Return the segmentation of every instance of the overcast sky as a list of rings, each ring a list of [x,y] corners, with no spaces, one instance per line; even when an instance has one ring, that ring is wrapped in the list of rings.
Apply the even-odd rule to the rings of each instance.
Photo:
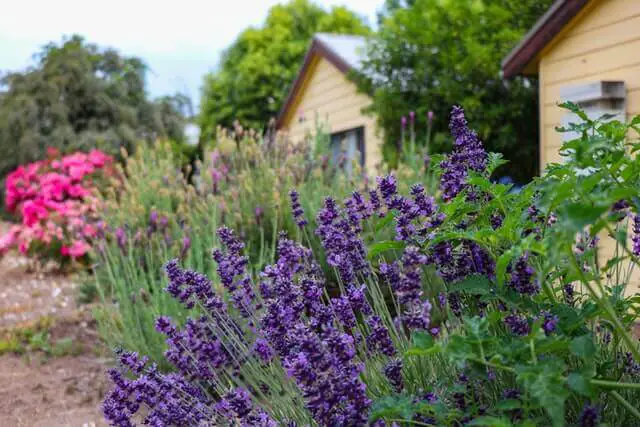
[[[81,34],[88,40],[101,45],[114,47],[126,54],[142,57],[150,67],[149,90],[153,96],[182,92],[197,100],[202,76],[216,65],[221,50],[228,46],[243,29],[251,25],[259,25],[264,19],[270,7],[284,1],[272,0],[101,0],[4,0],[0,12],[0,71],[22,69],[31,63],[31,55],[49,41],[60,41],[64,35]],[[384,0],[315,0],[321,6],[345,5],[374,23],[376,11],[382,6]]]

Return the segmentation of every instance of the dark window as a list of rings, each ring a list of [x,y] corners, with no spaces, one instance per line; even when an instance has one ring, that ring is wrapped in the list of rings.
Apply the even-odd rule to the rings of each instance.
[[[355,128],[331,134],[331,148],[332,162],[335,164],[342,164],[346,171],[351,174],[353,161],[356,160],[362,168],[365,164],[365,152],[364,127]]]

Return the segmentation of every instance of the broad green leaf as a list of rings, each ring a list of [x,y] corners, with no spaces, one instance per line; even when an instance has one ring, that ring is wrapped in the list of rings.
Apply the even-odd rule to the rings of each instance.
[[[393,222],[394,218],[393,213],[389,212],[375,224],[375,234],[377,234],[383,229]]]
[[[591,122],[591,121],[585,112],[581,109],[579,105],[570,101],[567,101],[560,104],[559,105],[560,108],[563,108],[568,110],[577,115],[582,121],[587,122]]]
[[[507,268],[512,259],[514,255],[513,250],[508,250],[501,255],[498,259],[496,266],[496,278],[498,286],[503,286],[506,280],[506,274]]]
[[[374,259],[382,253],[391,250],[402,250],[406,246],[405,242],[399,241],[382,241],[373,244],[369,246],[367,258],[370,260]]]
[[[568,376],[567,383],[570,389],[584,396],[589,397],[595,397],[596,391],[595,387],[590,382],[591,377],[583,373],[573,372]]]
[[[503,400],[497,403],[495,408],[503,411],[506,411],[518,409],[523,407],[523,405],[521,401],[516,399],[506,399],[508,400]]]
[[[604,205],[596,206],[580,202],[575,202],[567,205],[565,211],[567,222],[566,226],[571,226],[573,230],[581,230],[596,221],[604,212],[608,210],[609,206]]]
[[[544,409],[551,419],[554,427],[564,426],[564,411],[565,401],[568,395],[563,374],[564,366],[562,362],[557,359],[548,359],[543,363],[532,365],[520,365],[516,366],[517,380],[536,401],[541,409]]]
[[[584,359],[589,359],[595,354],[596,350],[595,344],[593,342],[593,338],[589,333],[573,339],[570,344],[570,349],[572,353]]]
[[[491,283],[486,276],[476,275],[472,275],[467,277],[461,281],[449,287],[448,291],[449,293],[456,292],[465,292],[472,295],[483,295],[491,293]]]
[[[469,422],[464,425],[473,426],[498,427],[509,427],[513,425],[508,419],[495,417],[491,416],[481,416]]]
[[[371,407],[370,421],[374,421],[383,418],[410,419],[413,415],[413,398],[409,396],[399,395],[392,395],[383,397],[374,401]]]
[[[407,350],[405,354],[409,356],[424,356],[437,353],[441,350],[440,344],[435,342],[433,338],[429,333],[423,332],[416,332],[412,334],[412,346]]]

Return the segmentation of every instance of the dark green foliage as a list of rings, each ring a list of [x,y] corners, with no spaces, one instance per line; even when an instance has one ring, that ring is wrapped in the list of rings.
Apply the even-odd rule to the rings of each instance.
[[[204,135],[210,136],[216,131],[216,126],[231,127],[235,120],[250,128],[263,129],[269,120],[276,116],[302,64],[304,56],[315,33],[320,32],[351,34],[366,34],[370,31],[362,19],[344,7],[333,7],[329,12],[309,0],[292,0],[287,3],[271,8],[264,24],[258,28],[249,28],[242,32],[232,45],[225,51],[217,70],[206,76],[203,88],[200,123]]]
[[[450,106],[457,104],[463,106],[489,151],[500,152],[511,162],[499,170],[499,175],[508,175],[521,182],[528,180],[538,172],[537,154],[538,128],[537,119],[537,80],[517,78],[512,81],[503,81],[500,75],[500,62],[552,2],[552,0],[423,0],[408,1],[389,0],[381,18],[380,28],[370,46],[369,60],[365,64],[365,74],[377,77],[375,82],[364,80],[359,82],[361,89],[373,95],[374,101],[371,110],[375,112],[386,139],[385,156],[393,162],[400,137],[400,118],[412,111],[416,112],[418,140],[422,140],[426,130],[426,113],[430,110],[435,113],[433,151],[448,151],[447,126]]]
[[[495,278],[471,275],[455,283],[446,283],[446,292],[457,297],[465,310],[459,318],[448,315],[448,337],[434,339],[425,332],[415,332],[405,356],[435,363],[444,356],[466,379],[440,385],[444,395],[457,404],[442,411],[433,410],[430,415],[437,425],[448,425],[451,417],[474,420],[469,425],[600,425],[581,422],[585,407],[595,408],[601,422],[611,425],[638,425],[639,415],[630,402],[637,401],[640,386],[638,380],[639,347],[631,332],[638,315],[632,265],[637,264],[637,233],[627,240],[627,217],[637,209],[639,169],[638,158],[628,154],[639,149],[638,141],[627,138],[630,128],[638,132],[637,121],[626,124],[608,121],[608,116],[592,121],[572,103],[563,105],[583,121],[561,130],[575,132],[576,138],[562,145],[563,163],[550,165],[545,174],[518,192],[506,191],[504,186],[491,184],[486,176],[476,176],[468,181],[486,195],[473,201],[461,193],[449,204],[442,234],[423,243],[428,247],[438,243],[471,240],[481,245],[496,261]],[[416,420],[420,412],[402,399],[380,398],[375,404],[372,418]],[[514,262],[525,253],[541,287],[535,295],[523,295],[514,291]],[[497,209],[504,216],[500,227],[489,229],[489,216]],[[630,208],[612,209],[621,199],[629,202]],[[526,319],[527,328],[514,328],[517,319]],[[457,231],[457,225],[466,219],[465,231]],[[594,239],[596,235],[602,237],[602,246]],[[479,300],[484,308],[477,310]],[[607,250],[613,243],[616,250]]]
[[[58,43],[49,43],[34,55],[35,64],[25,70],[6,73],[0,81],[0,171],[0,178],[18,165],[43,158],[46,147],[54,147],[63,152],[78,150],[87,150],[98,147],[112,154],[117,154],[121,146],[131,151],[136,141],[143,139],[151,140],[161,136],[181,141],[184,122],[183,112],[189,100],[182,96],[164,97],[154,102],[149,100],[145,90],[146,66],[140,58],[123,56],[118,51],[88,43],[80,36],[75,35]]]

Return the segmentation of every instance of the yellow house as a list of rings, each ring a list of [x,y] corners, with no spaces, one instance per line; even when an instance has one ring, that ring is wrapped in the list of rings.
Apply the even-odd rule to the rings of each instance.
[[[365,49],[366,39],[359,36],[318,33],[314,36],[299,73],[291,88],[277,119],[277,130],[287,132],[292,141],[298,141],[315,132],[318,121],[324,125],[331,134],[331,150],[334,161],[343,155],[349,165],[355,160],[372,172],[382,160],[381,149],[382,140],[376,131],[375,118],[362,113],[363,109],[371,104],[371,99],[366,95],[358,92],[355,83],[348,79],[349,72],[359,70]]]
[[[640,113],[640,0],[557,0],[524,38],[502,62],[503,75],[507,78],[522,75],[537,75],[539,79],[540,123],[540,164],[542,170],[549,162],[560,162],[559,148],[563,138],[571,137],[555,132],[555,127],[572,119],[558,104],[567,100],[576,102],[591,116],[598,116],[604,113],[613,113],[623,120]]]
[[[572,116],[558,106],[559,102],[570,101],[579,104],[590,117],[597,117],[605,113],[613,113],[621,122],[640,113],[640,0],[557,0],[523,39],[502,62],[502,70],[505,77],[510,78],[519,75],[537,75],[539,79],[540,129],[540,163],[542,171],[547,163],[562,161],[559,150],[564,138],[572,138],[573,136],[556,132],[555,128],[572,120]],[[614,254],[615,241],[602,235],[601,250],[606,260]],[[635,293],[640,282],[640,272],[635,269],[631,278]]]

